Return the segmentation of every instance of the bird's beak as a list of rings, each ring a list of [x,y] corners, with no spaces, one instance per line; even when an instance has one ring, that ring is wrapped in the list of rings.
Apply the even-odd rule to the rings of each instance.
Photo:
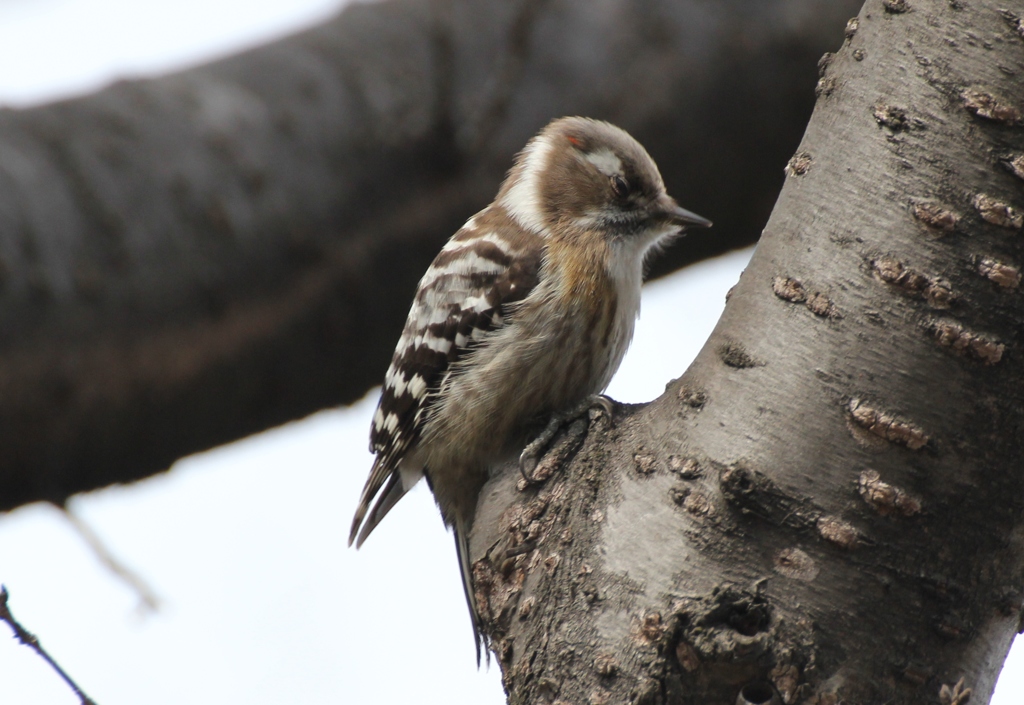
[[[662,209],[667,219],[678,225],[685,226],[691,226],[708,228],[712,226],[712,221],[705,218],[681,207],[671,198],[666,196],[662,201]]]

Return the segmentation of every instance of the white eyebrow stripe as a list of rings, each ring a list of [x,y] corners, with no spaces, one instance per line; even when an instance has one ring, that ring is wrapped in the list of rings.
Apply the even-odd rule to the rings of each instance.
[[[535,138],[527,145],[518,176],[499,202],[514,219],[524,228],[540,234],[545,233],[540,186],[540,177],[554,148],[549,135],[543,134]]]
[[[620,159],[609,149],[603,148],[594,152],[586,153],[585,158],[597,167],[603,173],[609,176],[616,175],[622,175],[622,164]]]

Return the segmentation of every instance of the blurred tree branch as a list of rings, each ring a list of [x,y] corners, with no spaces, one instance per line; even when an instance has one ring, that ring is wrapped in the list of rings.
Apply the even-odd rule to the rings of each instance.
[[[91,96],[32,109],[0,112],[0,509],[44,498],[59,504],[72,493],[149,476],[181,457],[331,406],[351,402],[380,382],[418,277],[449,234],[491,198],[515,151],[550,117],[574,113],[609,119],[633,132],[657,158],[672,194],[716,222],[715,231],[663,257],[656,274],[757,239],[812,105],[816,58],[837,39],[856,2],[828,0],[621,0],[597,5],[583,0],[394,0],[348,7],[338,18],[303,34],[236,57],[160,79],[119,83]]]

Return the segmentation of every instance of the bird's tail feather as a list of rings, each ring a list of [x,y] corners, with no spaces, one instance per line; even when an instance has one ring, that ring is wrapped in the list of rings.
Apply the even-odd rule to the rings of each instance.
[[[468,529],[461,520],[456,520],[453,526],[453,531],[455,539],[456,551],[459,563],[463,587],[470,614],[476,649],[477,666],[480,666],[482,652],[485,656],[489,665],[489,651],[483,634],[480,629],[479,614],[473,588],[468,539]]]
[[[372,509],[366,514],[370,498],[364,497],[354,518],[349,539],[349,545],[351,546],[354,538],[356,547],[360,547],[372,531],[395,505],[406,493],[405,489],[398,473],[393,473],[389,478],[386,485],[377,497]]]

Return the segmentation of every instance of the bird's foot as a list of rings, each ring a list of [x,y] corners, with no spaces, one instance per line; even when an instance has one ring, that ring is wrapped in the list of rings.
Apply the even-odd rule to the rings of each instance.
[[[610,422],[613,416],[613,409],[614,403],[609,397],[602,395],[593,395],[569,410],[553,414],[543,431],[530,443],[523,450],[519,459],[519,468],[525,482],[529,485],[539,483],[547,479],[547,475],[540,477],[533,474],[540,460],[544,455],[553,439],[559,430],[586,415],[589,421],[592,412],[598,412],[598,417],[602,412]]]

